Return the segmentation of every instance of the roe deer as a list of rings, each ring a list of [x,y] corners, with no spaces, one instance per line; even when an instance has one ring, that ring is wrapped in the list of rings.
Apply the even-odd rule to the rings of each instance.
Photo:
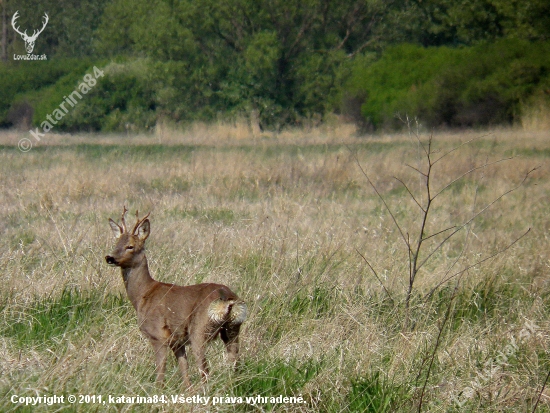
[[[150,341],[155,352],[157,383],[163,385],[168,348],[173,351],[177,359],[185,385],[190,388],[186,350],[186,346],[190,346],[198,364],[203,380],[207,379],[208,371],[205,355],[205,345],[219,335],[225,344],[229,361],[236,364],[239,350],[238,338],[240,327],[246,317],[247,308],[245,303],[225,285],[209,283],[187,286],[181,286],[160,282],[153,279],[149,272],[144,245],[150,231],[150,222],[147,215],[140,220],[136,210],[137,221],[131,233],[127,230],[125,219],[127,209],[124,207],[120,226],[109,218],[109,223],[117,241],[113,253],[105,257],[107,263],[121,268],[122,276],[129,299],[136,310],[140,330]]]

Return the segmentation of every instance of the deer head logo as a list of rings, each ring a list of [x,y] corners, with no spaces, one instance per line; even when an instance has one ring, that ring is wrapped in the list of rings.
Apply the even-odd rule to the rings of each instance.
[[[38,36],[45,28],[49,20],[47,13],[44,13],[43,19],[44,19],[42,28],[39,30],[34,30],[32,36],[27,36],[27,31],[21,32],[17,26],[16,28],[16,20],[20,17],[17,10],[13,16],[12,21],[12,26],[17,33],[21,36],[25,43],[25,47],[29,55],[34,50],[35,42]]]

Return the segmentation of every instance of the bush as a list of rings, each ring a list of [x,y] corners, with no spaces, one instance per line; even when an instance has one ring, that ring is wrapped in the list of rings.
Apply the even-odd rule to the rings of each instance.
[[[367,121],[376,128],[397,127],[400,123],[396,118],[396,114],[417,117],[429,126],[482,126],[496,124],[509,124],[520,121],[522,105],[534,94],[545,88],[550,79],[550,42],[532,43],[516,39],[506,39],[493,43],[467,48],[451,48],[447,47],[427,48],[407,44],[388,48],[379,60],[371,64],[365,65],[358,62],[353,69],[353,74],[345,88],[349,96],[366,96],[360,112]]]
[[[62,60],[42,61],[25,61],[18,64],[8,65],[0,65],[0,106],[0,127],[13,126],[12,115],[8,120],[8,114],[10,111],[17,111],[17,107],[20,107],[23,102],[28,102],[33,108],[40,99],[36,99],[39,95],[38,91],[45,89],[55,84],[62,78],[68,74],[81,71],[90,63],[77,59],[66,59]]]
[[[103,76],[97,78],[97,84],[92,87],[90,91],[63,120],[63,127],[70,130],[115,131],[123,131],[131,125],[141,129],[146,129],[154,125],[154,112],[156,107],[154,96],[154,82],[149,81],[151,77],[149,68],[146,61],[137,61],[132,64],[124,64],[112,63],[103,68]],[[93,73],[92,68],[87,73]]]

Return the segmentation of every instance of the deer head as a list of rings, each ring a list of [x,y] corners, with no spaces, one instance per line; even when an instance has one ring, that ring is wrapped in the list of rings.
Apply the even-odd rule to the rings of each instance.
[[[121,219],[121,225],[119,225],[111,219],[109,219],[110,226],[117,241],[115,248],[112,254],[105,257],[107,263],[113,265],[123,268],[131,268],[141,259],[144,253],[144,247],[145,241],[149,235],[150,231],[150,223],[148,218],[149,214],[140,219],[138,215],[138,211],[136,211],[136,223],[131,233],[126,226],[126,217],[127,209],[124,207]]]
[[[47,13],[44,13],[43,19],[44,19],[42,28],[39,30],[34,30],[32,36],[27,36],[27,31],[21,32],[19,28],[16,25],[16,20],[20,17],[17,10],[12,19],[12,26],[17,33],[20,34],[25,43],[25,47],[29,55],[34,50],[35,42],[38,36],[45,28],[49,20]]]

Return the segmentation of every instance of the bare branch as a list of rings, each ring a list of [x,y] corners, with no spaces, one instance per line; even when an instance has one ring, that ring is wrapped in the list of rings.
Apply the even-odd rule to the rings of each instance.
[[[550,371],[549,371],[545,379],[537,398],[537,400],[533,408],[532,413],[535,413],[536,410],[540,401],[542,395],[550,377]]]
[[[373,189],[378,197],[382,202],[390,215],[393,221],[400,233],[403,240],[407,247],[410,253],[410,244],[405,235],[397,220],[389,207],[387,203],[378,190],[366,172],[361,165],[357,156],[356,153],[352,152],[350,147],[348,147],[354,158],[360,170],[367,180],[369,184]]]
[[[516,157],[511,157],[507,158],[503,158],[493,162],[487,163],[487,162],[482,165],[473,168],[465,172],[461,175],[446,185],[434,195],[432,199],[434,199],[444,191],[454,184],[455,183],[466,176],[478,170],[503,162],[508,161],[515,158]]]
[[[475,214],[467,221],[461,225],[441,242],[421,263],[417,268],[419,270],[446,242],[458,232],[462,229],[468,225],[479,216],[501,199],[507,195],[515,191],[521,187],[524,183],[531,173],[538,169],[540,167],[535,167],[529,171],[518,185],[506,191],[484,207],[479,212]]]
[[[426,294],[425,298],[429,298],[440,286],[446,283],[452,279],[462,274],[470,269],[483,263],[505,252],[511,248],[531,231],[531,227],[527,231],[517,238],[511,243],[504,248],[494,253],[489,256],[477,261],[452,275],[446,278],[440,282],[427,294]]]
[[[360,251],[356,248],[356,252],[360,255],[367,265],[371,270],[378,281],[392,302],[394,302],[394,300],[377,273],[370,263]]]
[[[407,125],[408,133],[409,131],[409,136],[414,136],[418,144],[420,145],[428,159],[430,166],[431,164],[430,160],[431,150],[431,146],[433,135],[430,135],[428,142],[428,150],[425,145],[421,140],[419,132],[418,133],[419,124],[417,119],[415,117],[415,121],[417,126],[417,132],[413,131],[411,125],[411,121],[407,114],[405,120],[399,115],[396,117],[402,122]]]
[[[439,330],[435,345],[434,346],[431,357],[423,387],[422,388],[418,408],[418,412],[421,413],[423,401],[427,385],[430,375],[437,350],[440,344],[443,331],[448,320],[449,319],[452,306],[452,303],[455,298],[458,291],[458,283],[457,283],[453,292],[453,294],[449,302],[443,321]]]
[[[468,225],[468,228],[466,233],[466,237],[462,248],[460,252],[456,258],[453,262],[447,269],[444,276],[445,278],[449,274],[462,257],[468,246],[469,239],[472,232],[472,225]],[[474,213],[477,205],[477,201],[479,188],[479,185],[476,185],[476,188],[472,205],[472,214]],[[484,179],[485,176],[483,172],[480,181]],[[485,163],[489,162],[487,157],[485,162]],[[460,281],[460,276],[459,279]]]
[[[431,238],[441,234],[452,229],[457,228],[457,226],[455,225],[453,226],[452,226],[437,232],[433,234],[426,237],[422,238],[422,241],[425,241]]]
[[[453,148],[449,151],[444,154],[433,162],[434,165],[444,158],[462,147],[467,145],[474,141],[491,135],[491,133],[487,133],[489,134],[481,135],[479,136],[471,139]]]
[[[409,167],[417,172],[423,176],[425,177],[429,176],[427,174],[412,166],[408,164],[405,164],[405,166]]]
[[[400,178],[394,177],[394,179],[395,179],[401,183],[405,188],[411,197],[417,205],[424,213],[426,212],[424,208],[422,206],[417,200],[413,194],[408,187]]]
[[[412,282],[414,278],[413,273],[413,253],[412,248],[409,247],[408,251],[409,269],[409,283],[413,283]],[[408,232],[407,234],[407,242],[410,247],[410,236]]]

